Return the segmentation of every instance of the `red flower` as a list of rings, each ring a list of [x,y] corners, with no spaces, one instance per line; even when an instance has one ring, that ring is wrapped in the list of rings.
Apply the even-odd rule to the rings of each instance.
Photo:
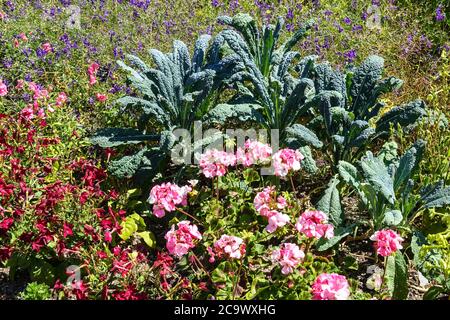
[[[14,220],[13,218],[4,218],[0,223],[0,233],[3,232],[7,232],[13,224]]]
[[[103,251],[97,251],[97,256],[101,259],[106,259],[108,257],[107,254]]]
[[[97,101],[101,102],[105,102],[107,100],[107,96],[105,94],[97,93],[96,96]]]
[[[63,227],[63,237],[66,238],[69,236],[73,235],[73,231],[72,229],[73,227],[74,226],[68,223],[64,222]]]
[[[13,250],[13,248],[8,246],[4,247],[0,247],[0,262],[6,261],[11,257]]]

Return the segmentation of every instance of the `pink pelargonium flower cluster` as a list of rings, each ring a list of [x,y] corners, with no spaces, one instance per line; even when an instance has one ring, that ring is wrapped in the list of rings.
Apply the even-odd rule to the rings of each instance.
[[[227,167],[232,166],[236,164],[236,157],[234,154],[228,153],[224,151],[220,151],[215,149],[210,149],[200,156],[200,167],[204,176],[208,178],[212,178],[218,176],[224,176],[227,171]]]
[[[349,285],[347,280],[344,276],[334,273],[329,274],[327,273],[322,273],[317,277],[312,286],[313,300],[347,300],[350,295]]]
[[[165,238],[167,240],[166,247],[170,254],[180,257],[184,255],[191,249],[195,247],[195,240],[201,240],[202,236],[198,229],[197,225],[190,224],[190,221],[185,220],[179,222],[176,227],[173,224],[170,230],[166,233]]]
[[[398,250],[403,248],[401,244],[404,240],[403,238],[394,231],[390,229],[384,229],[375,232],[370,238],[370,240],[375,241],[375,247],[377,254],[385,257],[390,255],[394,253]]]
[[[5,96],[7,95],[8,91],[6,84],[0,79],[0,97]]]
[[[314,238],[318,239],[323,237],[329,239],[334,236],[334,228],[332,224],[328,224],[328,218],[325,212],[308,210],[301,214],[295,225],[296,229],[300,232],[304,234],[309,238]]]
[[[171,212],[175,210],[177,205],[187,206],[187,194],[192,191],[192,187],[188,186],[179,187],[178,185],[171,183],[163,183],[163,184],[154,186],[150,191],[150,195],[148,200],[150,204],[153,204],[153,213],[156,217],[160,218],[164,217],[166,212]]]
[[[226,235],[222,235],[220,239],[215,242],[212,249],[208,247],[208,251],[210,255],[209,261],[212,263],[215,261],[215,256],[220,258],[224,257],[236,259],[241,259],[245,254],[246,250],[246,246],[243,240],[239,237]]]
[[[278,227],[282,227],[288,223],[290,219],[288,215],[284,214],[279,211],[287,207],[287,203],[285,198],[281,195],[276,198],[276,192],[274,187],[270,186],[265,188],[255,196],[254,201],[254,205],[257,212],[264,217],[268,218],[268,224],[266,230],[270,233],[274,232]]]
[[[96,75],[97,72],[100,66],[95,62],[89,66],[87,71],[89,78],[89,84],[92,85],[96,83],[97,82]]]
[[[282,268],[281,272],[285,275],[292,273],[294,270],[294,268],[298,266],[304,258],[305,256],[304,252],[295,244],[291,243],[283,243],[280,247],[272,252],[272,260],[279,263]]]
[[[245,143],[244,148],[237,148],[236,155],[236,160],[237,164],[241,164],[245,167],[248,167],[252,165],[266,164],[270,162],[272,153],[272,148],[267,144],[254,140],[247,139]]]
[[[301,166],[301,162],[304,158],[300,151],[287,148],[280,150],[273,155],[272,159],[274,170],[274,174],[277,176],[283,177],[287,176],[290,171],[296,171],[300,170]]]

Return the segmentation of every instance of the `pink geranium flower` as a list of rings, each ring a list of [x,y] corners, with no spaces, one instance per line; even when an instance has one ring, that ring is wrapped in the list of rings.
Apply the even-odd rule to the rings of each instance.
[[[288,173],[292,171],[296,171],[300,170],[301,165],[300,164],[304,157],[300,152],[300,151],[287,148],[280,150],[273,155],[273,166],[275,170],[275,175],[283,177],[288,175]]]
[[[97,101],[101,102],[105,102],[107,100],[107,96],[105,94],[97,93],[96,96]]]
[[[398,250],[403,248],[401,243],[405,240],[394,231],[389,229],[382,229],[384,230],[376,231],[370,238],[370,240],[375,241],[375,247],[377,254],[385,257],[390,255],[394,253]]]
[[[154,186],[150,192],[149,203],[153,205],[153,213],[156,217],[160,218],[164,217],[166,212],[171,212],[175,210],[177,205],[187,206],[187,194],[193,189],[188,186],[179,187],[178,185],[170,183],[163,183],[163,184]]]
[[[282,268],[282,274],[286,275],[292,273],[295,267],[297,267],[304,258],[305,256],[304,252],[295,244],[291,243],[283,243],[280,247],[272,252],[272,260],[280,264]]]
[[[22,118],[28,121],[29,121],[35,117],[35,115],[32,107],[30,106],[27,107],[21,110],[20,114]]]
[[[246,250],[246,246],[241,238],[233,236],[226,235],[222,235],[221,238],[214,243],[214,248],[213,252],[209,249],[210,254],[216,255],[219,257],[227,256],[228,258],[241,259],[244,254]]]
[[[332,224],[328,224],[328,218],[326,214],[320,211],[313,211],[307,210],[300,216],[295,225],[296,229],[300,232],[304,234],[309,238],[314,238],[318,239],[323,237],[328,239],[334,237],[334,228]]]
[[[87,71],[89,78],[89,84],[92,85],[96,83],[97,81],[95,76],[100,66],[96,63],[94,62],[89,66]]]
[[[288,223],[290,219],[289,216],[278,211],[287,207],[287,203],[285,198],[280,195],[277,198],[275,188],[272,186],[265,188],[255,196],[254,201],[254,205],[257,212],[264,217],[268,218],[268,225],[266,228],[267,231],[271,233],[275,231],[278,227],[282,227]]]
[[[47,42],[47,43],[42,44],[41,47],[46,53],[48,53],[52,51],[52,47],[50,43]]]
[[[347,280],[344,276],[334,273],[329,274],[327,273],[323,273],[317,277],[312,286],[313,296],[313,300],[347,300],[350,295],[349,285]]]
[[[18,82],[17,83],[15,87],[15,88],[19,90],[22,89],[23,89],[24,85],[24,80],[20,79],[16,81]]]
[[[224,151],[220,151],[215,149],[210,149],[200,156],[200,168],[203,174],[208,178],[212,178],[218,176],[224,176],[227,171],[227,167],[232,166],[236,164],[236,158],[234,154],[231,154]]]
[[[246,167],[256,164],[264,164],[269,163],[272,153],[272,148],[267,144],[254,140],[247,139],[245,143],[244,148],[238,148],[236,152],[236,156],[237,164],[241,164]]]
[[[24,34],[26,33],[20,33],[19,36],[20,39],[24,41],[27,41],[28,39],[26,35]]]
[[[65,92],[60,92],[56,100],[56,105],[59,106],[63,105],[67,100],[67,96]]]
[[[0,81],[0,97],[5,96],[7,95],[8,91],[6,84],[3,83],[1,79]]]
[[[203,238],[198,229],[197,225],[191,225],[189,221],[185,220],[178,223],[176,227],[172,224],[171,230],[166,233],[165,238],[167,240],[166,247],[170,254],[180,257],[184,255],[191,249],[195,247],[195,240],[199,240]]]

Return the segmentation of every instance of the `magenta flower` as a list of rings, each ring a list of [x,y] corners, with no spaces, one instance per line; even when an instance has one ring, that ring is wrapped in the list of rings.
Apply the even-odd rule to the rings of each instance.
[[[280,247],[272,252],[272,260],[280,264],[282,268],[281,272],[285,275],[292,273],[294,270],[294,268],[298,266],[304,258],[305,256],[304,252],[295,244],[291,243],[283,243]]]
[[[388,256],[394,253],[398,250],[403,248],[401,243],[405,240],[394,231],[389,229],[383,229],[385,230],[376,231],[370,238],[370,240],[375,241],[375,247],[377,254],[378,254],[384,257]]]
[[[317,277],[312,286],[313,296],[313,300],[347,300],[350,295],[349,285],[347,280],[344,276],[334,273],[329,274],[323,273]]]
[[[62,92],[60,92],[56,100],[56,105],[59,106],[63,105],[67,100],[67,96],[66,93]]]
[[[236,164],[242,164],[245,168],[255,164],[266,164],[270,162],[270,158],[272,154],[272,148],[267,144],[254,140],[247,139],[245,143],[244,149],[239,147],[236,152]]]
[[[35,115],[33,110],[34,109],[29,106],[23,109],[22,109],[20,113],[21,117],[27,121],[29,121],[35,117]]]
[[[210,149],[200,156],[200,167],[204,176],[208,178],[212,178],[218,176],[223,176],[226,174],[228,166],[232,166],[236,164],[236,158],[234,154],[231,154],[224,151],[220,151],[215,149]]]
[[[202,236],[198,230],[198,227],[195,225],[191,225],[189,221],[185,220],[178,223],[175,230],[175,225],[172,225],[171,230],[166,233],[165,238],[167,240],[166,247],[170,254],[180,257],[184,255],[191,249],[195,247],[195,240],[201,240]]]
[[[284,209],[287,205],[286,199],[280,195],[277,198],[275,188],[272,186],[265,188],[255,196],[254,201],[254,205],[257,212],[264,217],[268,218],[268,224],[266,230],[270,233],[274,232],[278,227],[282,227],[288,223],[290,219],[289,216],[278,211]]]
[[[7,95],[8,91],[6,84],[3,83],[1,79],[0,81],[0,97],[5,96]]]
[[[107,100],[107,96],[105,94],[97,93],[96,92],[96,97],[97,101],[101,102],[105,102]]]
[[[270,211],[268,217],[268,224],[265,229],[267,231],[270,233],[276,232],[277,228],[285,226],[290,220],[289,216],[287,214],[283,214],[277,211]]]
[[[170,183],[163,183],[163,184],[154,186],[150,192],[149,203],[153,205],[153,213],[156,217],[160,218],[164,217],[166,212],[171,212],[175,210],[177,205],[187,206],[187,194],[193,189],[188,186],[179,187],[178,185]]]
[[[320,211],[313,211],[307,210],[300,216],[295,225],[296,229],[300,232],[304,234],[309,238],[314,238],[319,239],[323,237],[329,239],[334,236],[334,228],[332,224],[328,224],[328,218],[326,214]]]
[[[246,246],[242,238],[226,235],[222,235],[220,239],[215,242],[213,246],[213,251],[209,250],[210,254],[216,255],[219,257],[225,256],[226,257],[236,259],[241,259],[244,254],[245,254],[246,250]]]
[[[89,66],[87,71],[89,78],[89,84],[92,85],[96,83],[97,81],[96,76],[95,76],[100,66],[96,63],[94,62]]]
[[[47,43],[42,44],[41,47],[46,53],[48,53],[52,51],[53,50],[51,44],[47,42]]]
[[[299,171],[301,166],[300,163],[304,158],[300,151],[287,148],[280,150],[273,155],[273,164],[275,171],[275,175],[283,177],[287,175],[291,171]]]

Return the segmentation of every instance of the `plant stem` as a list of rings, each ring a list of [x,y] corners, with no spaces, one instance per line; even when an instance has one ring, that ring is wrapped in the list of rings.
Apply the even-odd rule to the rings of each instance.
[[[233,286],[232,296],[232,300],[235,300],[235,294],[240,278],[239,278],[242,266],[242,260],[240,260],[239,267],[238,271],[236,275],[236,281]]]
[[[295,186],[293,180],[292,176],[290,176],[290,180],[292,189],[295,195],[297,194]]]
[[[187,216],[191,218],[201,225],[202,223],[197,218],[193,217],[193,216],[182,209],[181,208],[177,208],[175,209]]]

